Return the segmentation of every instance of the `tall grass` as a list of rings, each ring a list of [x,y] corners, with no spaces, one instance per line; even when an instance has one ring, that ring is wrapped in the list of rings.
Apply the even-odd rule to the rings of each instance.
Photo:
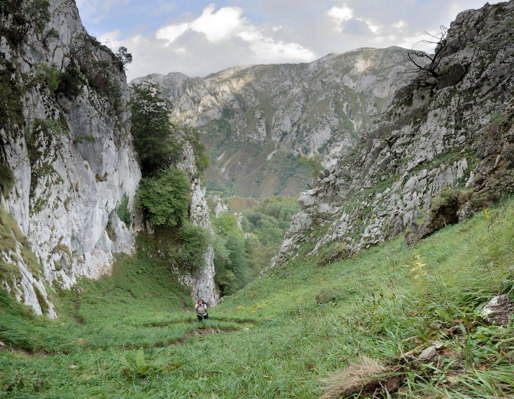
[[[317,256],[300,255],[226,299],[209,313],[213,319],[201,324],[183,307],[190,306],[190,299],[166,268],[143,250],[136,259],[121,258],[112,276],[99,281],[82,281],[74,291],[61,293],[60,318],[54,322],[28,315],[22,306],[1,295],[0,340],[7,345],[0,353],[0,397],[13,398],[287,398],[317,398],[325,391],[327,378],[361,357],[377,359],[386,364],[402,367],[400,389],[386,397],[424,398],[505,398],[514,395],[512,366],[513,354],[513,326],[502,327],[486,322],[478,312],[481,305],[495,295],[505,293],[513,297],[514,199],[510,198],[496,208],[458,225],[450,226],[409,249],[401,238],[364,251],[345,261],[325,264],[319,259],[329,259],[336,246],[328,246]],[[414,361],[419,352],[435,343],[440,346],[436,360]]]

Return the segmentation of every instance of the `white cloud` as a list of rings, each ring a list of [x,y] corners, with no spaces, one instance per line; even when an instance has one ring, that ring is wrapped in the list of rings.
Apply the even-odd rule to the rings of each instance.
[[[343,30],[344,23],[354,19],[357,21],[365,23],[370,31],[375,34],[379,33],[382,27],[368,19],[359,17],[354,17],[354,10],[349,7],[345,3],[340,7],[334,6],[328,10],[327,14],[332,20],[335,24],[335,30],[342,34]]]
[[[167,46],[174,42],[178,38],[186,32],[191,26],[187,23],[183,23],[176,25],[169,25],[164,27],[160,29],[156,32],[156,37],[167,42]]]
[[[345,5],[339,7],[334,6],[328,11],[328,15],[332,18],[333,18],[335,22],[340,23],[347,21],[353,18],[353,10]]]
[[[248,23],[242,16],[243,10],[237,7],[224,7],[215,12],[215,4],[209,4],[203,11],[200,17],[186,23],[168,25],[159,29],[156,34],[156,37],[167,41],[169,45],[189,30],[203,34],[211,42],[223,40],[229,37],[239,28]]]
[[[347,21],[351,20],[353,17],[353,10],[345,5],[344,4],[340,7],[333,6],[327,13],[329,17],[333,20],[336,25],[336,31],[340,32],[344,31],[342,25]]]
[[[202,15],[191,23],[191,29],[197,32],[205,34],[205,35],[209,41],[217,41],[225,39],[231,35],[237,28],[245,24],[245,20],[241,18],[243,11],[241,8],[235,7],[224,7],[215,12],[215,4],[211,4],[203,10]]]
[[[393,26],[393,27],[399,31],[402,31],[407,25],[406,21],[400,20],[391,26]]]
[[[357,20],[365,23],[370,31],[375,34],[379,33],[379,31],[383,28],[379,25],[377,25],[372,22],[373,21],[363,19],[361,18],[357,18]]]
[[[235,65],[240,65],[243,57],[246,64],[292,62],[305,62],[314,60],[317,56],[314,52],[298,43],[274,37],[281,32],[281,26],[256,26],[243,16],[243,9],[236,7],[223,7],[216,10],[214,4],[209,4],[200,15],[180,23],[166,25],[157,30],[154,35],[158,40],[139,34],[120,41],[120,31],[107,32],[98,39],[115,49],[122,45],[127,47],[133,55],[134,62],[126,67],[129,80],[152,72],[165,73],[173,71],[181,71],[191,76],[203,75]],[[152,70],[148,70],[149,60],[160,60],[151,64]]]
[[[317,57],[312,51],[296,43],[289,43],[272,39],[273,38],[265,37],[256,27],[249,27],[238,34],[241,39],[249,43],[250,48],[257,58],[262,59],[262,62],[278,62],[283,59],[288,60],[295,59],[299,61],[308,61],[313,60]]]
[[[116,30],[109,32],[107,32],[98,37],[99,41],[105,44],[109,47],[113,49],[117,49],[118,47],[122,46],[121,42],[119,42],[119,38],[121,34],[120,30],[116,29]]]
[[[130,0],[77,0],[76,2],[77,6],[81,11],[85,10],[89,12],[99,11],[105,11],[111,9],[115,7],[119,7],[124,6],[128,4]]]

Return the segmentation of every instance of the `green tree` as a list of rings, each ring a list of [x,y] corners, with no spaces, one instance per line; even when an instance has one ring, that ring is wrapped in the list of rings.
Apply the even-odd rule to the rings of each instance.
[[[156,175],[152,177],[144,177],[141,181],[138,191],[137,204],[144,209],[148,221],[157,226],[170,226],[168,227],[180,226],[187,215],[190,203],[189,182],[186,173],[178,169],[170,169],[161,171]]]
[[[215,277],[215,281],[222,295],[228,295],[234,293],[239,285],[237,277],[229,267],[229,252],[226,246],[226,239],[219,235],[215,237],[213,245],[215,253],[214,263],[216,272]]]
[[[118,64],[120,71],[124,71],[125,69],[125,65],[129,64],[131,63],[133,59],[132,54],[128,52],[127,48],[123,46],[122,46],[120,47],[119,47],[115,54],[116,58],[117,58]]]
[[[239,230],[236,217],[232,215],[227,213],[223,213],[223,214],[213,220],[214,229],[216,233],[225,236],[229,233]]]
[[[231,231],[225,236],[217,236],[214,243],[215,257],[214,261],[216,270],[215,280],[223,295],[229,295],[244,287],[250,281],[250,264],[248,260],[247,251],[244,238],[240,231]]]
[[[241,233],[231,232],[226,236],[226,245],[229,255],[229,262],[228,266],[238,279],[240,286],[236,288],[241,288],[247,283],[248,271],[248,260],[245,245],[245,239]]]
[[[177,129],[169,120],[169,113],[171,106],[168,101],[160,96],[158,86],[156,83],[142,82],[144,83],[134,85],[131,101],[132,123],[131,132],[133,136],[135,148],[138,154],[144,176],[150,175],[158,171],[167,167],[175,161],[179,154],[181,147],[178,141],[173,136]]]

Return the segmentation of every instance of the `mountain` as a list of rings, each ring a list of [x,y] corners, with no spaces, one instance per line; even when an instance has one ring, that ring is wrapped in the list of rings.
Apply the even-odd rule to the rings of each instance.
[[[301,212],[295,216],[280,253],[274,260],[274,266],[293,254],[304,241],[315,242],[314,253],[331,241],[338,243],[338,257],[349,257],[360,249],[372,246],[401,234],[406,234],[406,239],[411,244],[446,225],[456,223],[485,208],[514,191],[514,108],[513,87],[514,43],[513,39],[514,1],[463,12],[458,15],[436,50],[433,62],[420,68],[414,80],[396,93],[391,103],[348,155],[323,172],[313,188],[300,195]]]
[[[180,73],[171,73],[165,76],[155,74],[133,81],[137,83],[149,80],[159,84],[162,92],[173,104],[172,119],[178,123],[190,125],[199,129],[211,155],[211,166],[208,175],[213,188],[226,187],[239,194],[265,198],[273,194],[296,195],[305,188],[321,162],[328,166],[356,143],[375,115],[386,106],[394,92],[412,77],[413,65],[408,61],[407,50],[395,47],[384,49],[363,48],[342,54],[332,54],[308,64],[260,65],[232,68],[201,78],[190,78]]]

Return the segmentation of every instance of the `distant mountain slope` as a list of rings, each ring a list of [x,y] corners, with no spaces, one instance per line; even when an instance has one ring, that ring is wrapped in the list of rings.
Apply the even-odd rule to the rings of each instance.
[[[401,89],[387,110],[348,156],[339,160],[337,164],[323,172],[315,187],[301,195],[302,212],[296,215],[280,254],[274,260],[278,262],[293,253],[307,239],[317,241],[316,250],[328,242],[339,241],[341,257],[349,256],[361,248],[371,246],[405,232],[411,243],[448,224],[456,223],[514,191],[514,82],[512,73],[514,62],[514,42],[513,37],[514,1],[462,12],[451,25],[447,36],[438,46],[434,62],[419,72],[411,84]]]
[[[232,187],[237,194],[266,197],[272,194],[296,194],[305,188],[319,159],[311,157],[320,154],[327,158],[326,165],[355,143],[375,115],[385,107],[394,92],[411,78],[413,69],[406,56],[407,50],[392,46],[386,49],[360,49],[342,54],[332,54],[308,64],[261,65],[231,68],[203,78],[189,78],[182,74],[152,75],[134,81],[151,80],[159,84],[163,92],[174,104],[173,118],[177,121],[198,127],[203,134],[203,139],[208,146],[212,162],[209,179]]]

